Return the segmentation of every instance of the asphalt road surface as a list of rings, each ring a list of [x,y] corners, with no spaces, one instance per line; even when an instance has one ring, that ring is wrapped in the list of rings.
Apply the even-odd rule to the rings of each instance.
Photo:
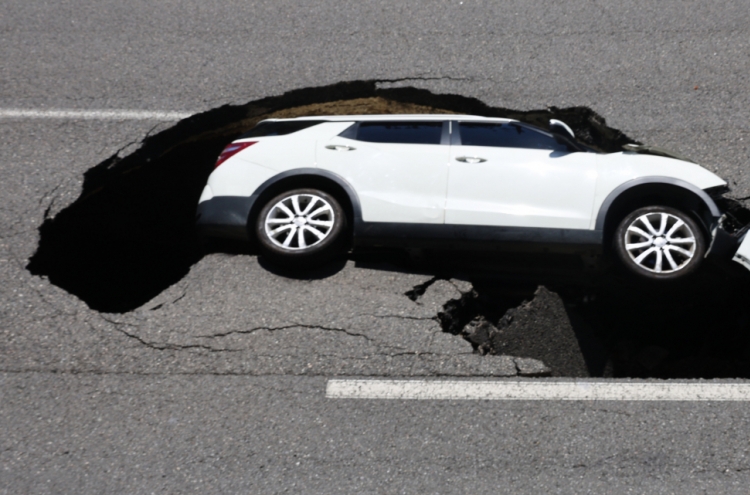
[[[108,110],[197,113],[292,91],[356,80],[380,81],[377,88],[410,87],[477,98],[491,106],[520,110],[585,106],[633,139],[677,151],[728,179],[735,199],[749,197],[750,15],[746,2],[481,2],[477,1],[347,2],[55,2],[8,0],[0,11],[0,198],[0,493],[747,493],[750,469],[748,402],[422,400],[333,399],[325,395],[331,377],[490,380],[519,379],[555,380],[584,375],[659,376],[746,378],[750,346],[735,334],[721,345],[738,353],[717,364],[714,344],[723,329],[691,330],[691,346],[712,359],[669,361],[667,343],[626,343],[622,356],[637,348],[638,368],[618,368],[619,358],[595,349],[612,344],[581,322],[604,321],[615,330],[629,312],[591,316],[585,307],[592,291],[586,283],[566,291],[508,284],[481,268],[415,260],[396,253],[361,253],[311,276],[296,277],[268,265],[248,250],[229,248],[189,258],[185,272],[124,310],[106,311],[49,277],[32,274],[27,267],[40,245],[40,225],[76,215],[86,171],[111,169],[111,156],[129,157],[147,136],[167,132],[177,122],[156,116],[100,113]],[[700,307],[706,323],[730,314],[739,329],[747,328],[744,292],[711,291],[721,311]],[[471,341],[482,316],[514,337],[497,356]],[[159,204],[160,188],[153,185],[132,196],[132,209],[156,197],[153,218],[170,226],[172,204]],[[82,281],[102,272],[99,262],[79,268]],[[155,184],[179,183],[186,178],[173,168]],[[131,233],[136,227],[102,220],[100,228]],[[121,279],[111,278],[101,292],[116,295]],[[75,246],[92,233],[70,231],[69,244]],[[43,113],[59,109],[94,113],[62,116]],[[121,252],[109,264],[138,264]],[[134,274],[150,290],[154,273]],[[574,333],[581,348],[564,347]],[[64,249],[66,230],[52,248]],[[17,109],[40,112],[19,117]]]

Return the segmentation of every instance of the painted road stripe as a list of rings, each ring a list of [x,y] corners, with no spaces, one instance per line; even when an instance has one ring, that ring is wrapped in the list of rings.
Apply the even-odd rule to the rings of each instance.
[[[43,119],[79,119],[90,120],[147,120],[166,121],[181,120],[194,114],[183,112],[153,111],[129,110],[66,110],[62,109],[44,110],[4,109],[0,109],[0,118],[20,118]]]
[[[564,382],[548,381],[521,381],[517,380],[477,381],[403,380],[358,380],[332,379],[327,382],[326,397],[340,399],[487,400],[524,400],[613,401],[750,401],[750,383],[666,382],[609,382],[575,381]]]

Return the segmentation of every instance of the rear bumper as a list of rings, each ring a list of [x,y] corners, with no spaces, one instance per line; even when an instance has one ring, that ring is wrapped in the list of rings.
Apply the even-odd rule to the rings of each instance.
[[[200,201],[196,213],[196,227],[200,235],[208,237],[216,237],[245,240],[249,239],[247,224],[250,211],[253,202],[251,197],[220,196]]]

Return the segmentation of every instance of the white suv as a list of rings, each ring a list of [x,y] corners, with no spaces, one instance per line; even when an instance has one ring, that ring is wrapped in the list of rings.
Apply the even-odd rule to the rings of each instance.
[[[540,244],[549,249],[589,252],[610,244],[621,261],[635,273],[653,279],[676,279],[695,271],[709,252],[732,257],[750,269],[750,242],[742,244],[747,227],[731,234],[722,229],[723,214],[707,191],[727,186],[725,181],[697,164],[669,157],[639,153],[639,149],[614,153],[599,153],[577,142],[569,126],[553,119],[548,131],[518,121],[465,115],[354,115],[265,120],[223,149],[198,203],[197,225],[204,235],[258,240],[262,253],[277,260],[305,265],[315,264],[344,248],[348,243],[424,247],[481,247],[521,249]]]

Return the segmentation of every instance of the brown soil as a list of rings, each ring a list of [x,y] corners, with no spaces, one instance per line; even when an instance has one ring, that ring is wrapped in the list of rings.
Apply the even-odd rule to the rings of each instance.
[[[456,112],[416,104],[394,101],[377,96],[366,98],[360,98],[307,105],[284,109],[258,117],[259,120],[266,118],[290,118],[306,116],[329,115],[363,115],[386,114],[455,114]]]
[[[258,122],[267,119],[291,118],[309,116],[346,115],[412,114],[454,114],[458,112],[423,105],[386,99],[380,96],[370,97],[349,99],[291,107],[269,112],[267,108],[260,108],[251,104],[248,109],[248,118],[233,122],[226,126],[201,133],[186,141],[193,141],[213,138],[219,136],[226,136],[228,140],[254,127]]]

